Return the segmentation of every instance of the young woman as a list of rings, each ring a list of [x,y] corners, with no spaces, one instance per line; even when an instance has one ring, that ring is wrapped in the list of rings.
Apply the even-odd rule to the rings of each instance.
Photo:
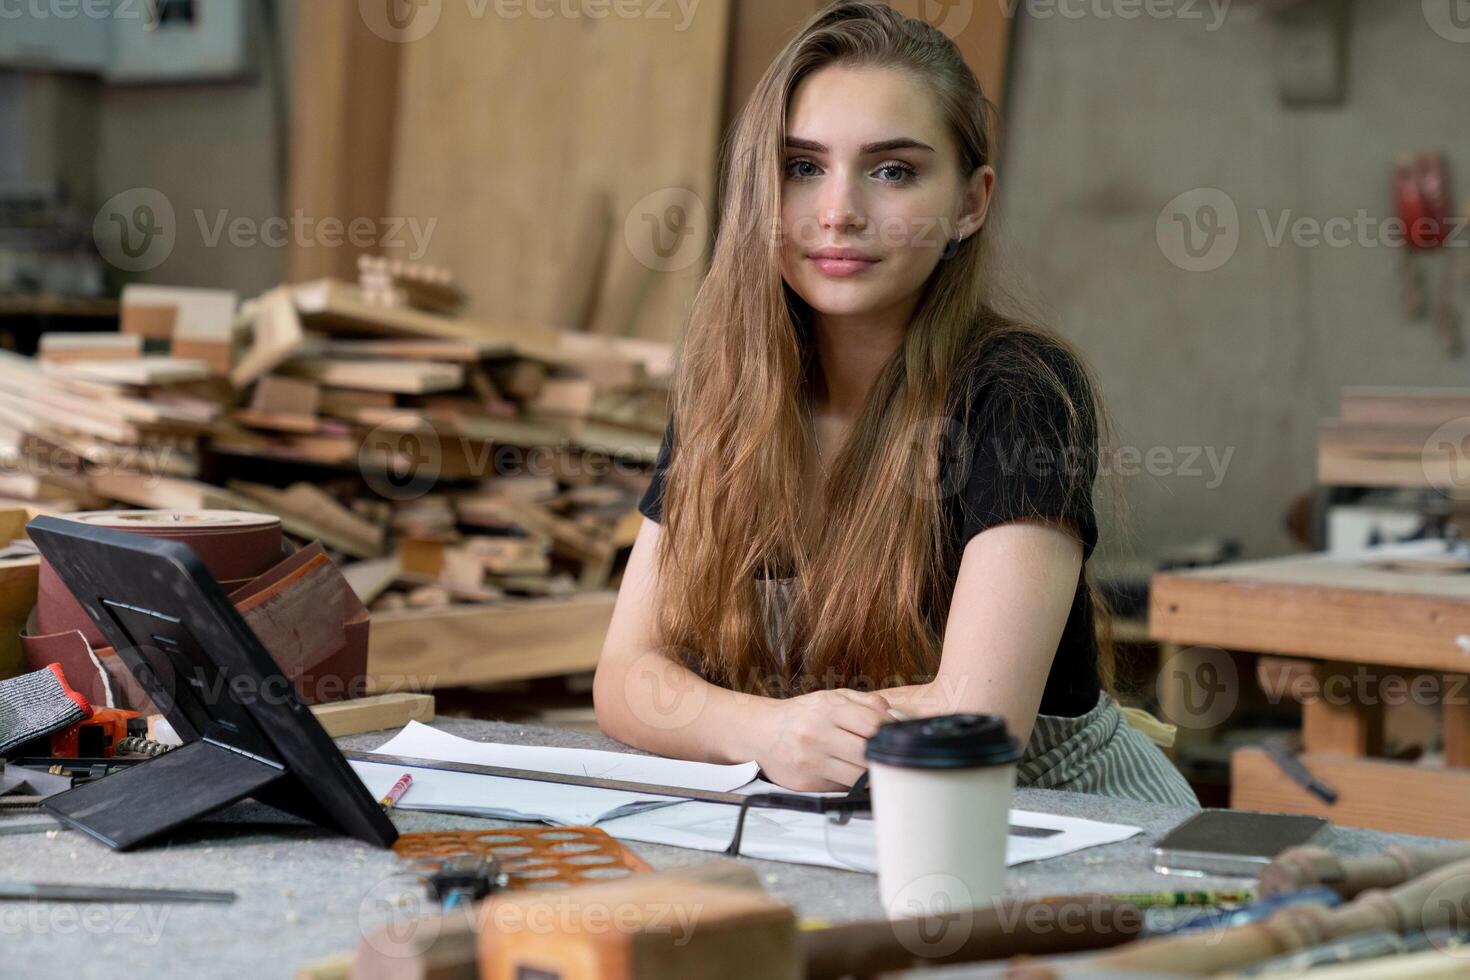
[[[998,312],[993,303],[983,230],[994,187],[989,105],[954,44],[939,31],[880,2],[838,2],[815,15],[770,66],[733,128],[722,166],[722,207],[710,271],[700,289],[682,342],[669,426],[596,674],[594,696],[600,729],[627,744],[668,756],[717,762],[757,761],[768,779],[794,790],[831,790],[849,787],[863,771],[865,739],[891,718],[970,712],[999,713],[1026,746],[1018,783],[1198,806],[1192,790],[1154,744],[1126,721],[1108,687],[1109,653],[1094,629],[1101,611],[1084,569],[1098,535],[1092,504],[1099,413],[1085,369],[1061,341]]]

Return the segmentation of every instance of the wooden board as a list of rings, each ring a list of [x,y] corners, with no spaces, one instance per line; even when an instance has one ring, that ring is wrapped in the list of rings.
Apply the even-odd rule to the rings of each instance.
[[[684,16],[673,6],[661,17],[509,17],[496,20],[493,31],[466,4],[442,4],[435,30],[403,48],[390,214],[438,216],[424,259],[458,271],[468,294],[467,315],[484,319],[554,323],[579,285],[567,281],[568,270],[587,266],[578,256],[600,228],[582,206],[590,188],[604,188],[614,220],[600,297],[611,294],[610,285],[650,279],[638,305],[637,336],[673,339],[681,330],[705,265],[722,116],[730,0],[705,0]],[[599,303],[593,330],[626,322],[629,302]],[[577,72],[506,72],[509,64],[577,64]],[[654,232],[662,236],[656,248],[677,256],[666,269],[650,257]],[[494,119],[495,126],[465,125],[474,119]]]
[[[1286,776],[1263,749],[1245,748],[1234,751],[1231,763],[1231,808],[1271,812],[1321,815],[1342,826],[1470,840],[1470,809],[1446,803],[1470,798],[1470,770],[1424,767],[1396,761],[1357,758],[1329,753],[1304,753],[1300,758],[1309,771],[1338,791],[1338,801],[1330,806]]]
[[[442,340],[426,339],[420,340],[368,339],[362,340],[328,339],[320,345],[319,352],[324,356],[341,359],[358,358],[401,358],[413,360],[474,363],[489,357],[514,355],[514,345],[508,342],[464,340]]]
[[[1465,576],[1383,571],[1373,565],[1385,558],[1443,551],[1432,543],[1422,546],[1398,546],[1366,552],[1358,560],[1318,556],[1284,558],[1153,576],[1150,606],[1150,631],[1153,638],[1183,644],[1202,644],[1231,649],[1438,671],[1462,671],[1470,649],[1470,585]]]
[[[24,672],[25,663],[19,637],[37,597],[39,556],[11,558],[0,560],[0,680]],[[18,512],[7,510],[7,515]]]
[[[360,733],[400,728],[412,721],[427,723],[435,718],[435,698],[429,694],[405,692],[396,692],[312,706],[311,710],[328,735],[335,738]]]
[[[77,333],[53,332],[41,335],[39,342],[39,358],[43,361],[56,363],[74,360],[128,359],[142,356],[144,337],[135,334],[113,333]]]
[[[238,295],[230,291],[184,287],[131,284],[123,288],[121,299],[121,331],[155,338],[178,336],[202,340],[227,340],[231,337],[238,300]]]
[[[405,46],[371,30],[365,15],[372,4],[308,3],[295,5],[296,19],[292,71],[290,155],[288,194],[290,210],[318,223],[333,218],[349,227],[353,219],[366,218],[386,236],[388,229],[380,224],[388,215],[388,188],[394,139],[400,54]],[[342,245],[330,248],[319,242],[291,243],[286,252],[287,281],[301,282],[325,276],[352,278],[356,273],[356,260],[365,248],[344,235]],[[388,4],[377,7],[387,18]]]
[[[1452,463],[1448,460],[1432,458],[1428,460],[1396,457],[1345,457],[1328,453],[1319,453],[1317,465],[1317,482],[1324,486],[1433,488],[1451,491],[1457,499],[1465,499],[1470,488],[1464,476],[1466,462]]]
[[[420,394],[455,390],[463,384],[465,374],[461,365],[432,361],[298,359],[289,361],[280,368],[282,372],[334,387],[408,394]]]
[[[1302,746],[1306,752],[1327,752],[1359,757],[1383,755],[1384,725],[1384,704],[1377,694],[1377,686],[1369,686],[1375,679],[1371,671],[1362,678],[1366,698],[1360,702],[1357,698],[1311,697],[1302,704]],[[1316,662],[1311,665],[1316,685],[1314,689],[1322,692],[1357,691],[1351,685],[1356,678],[1354,672],[1362,672],[1361,666]]]
[[[616,592],[603,591],[562,599],[528,600],[502,604],[457,606],[427,611],[411,610],[373,615],[367,682],[371,691],[408,687],[416,689],[490,683],[594,670],[611,620]]]
[[[1407,416],[1390,422],[1329,418],[1320,420],[1317,439],[1318,483],[1331,486],[1372,486],[1435,487],[1457,497],[1470,497],[1470,479],[1464,475],[1470,471],[1470,415],[1442,417],[1433,410],[1420,419]]]
[[[230,371],[230,380],[237,387],[243,387],[273,370],[304,343],[304,333],[295,306],[294,296],[288,289],[281,287],[266,293],[256,302],[251,318],[252,341],[250,346]]]
[[[383,534],[380,528],[343,506],[335,499],[311,483],[296,483],[283,490],[260,484],[231,480],[227,488],[255,500],[254,509],[267,511],[281,517],[283,524],[298,535],[321,540],[326,546],[355,557],[372,558],[379,556],[383,547]]]
[[[61,376],[99,382],[140,386],[186,382],[206,379],[213,373],[210,365],[203,360],[170,356],[147,355],[130,359],[108,358],[96,360],[72,359],[59,364],[48,363],[47,370]]]
[[[1339,414],[1344,421],[1380,424],[1404,424],[1417,426],[1430,430],[1453,419],[1470,416],[1470,388],[1370,387],[1346,387],[1341,391]]]
[[[248,426],[297,433],[311,433],[316,431],[319,425],[317,414],[320,403],[321,389],[316,383],[305,380],[269,375],[260,379],[255,387],[250,407],[234,414],[235,419]]]
[[[291,287],[297,310],[314,328],[335,333],[358,335],[502,343],[506,345],[519,356],[556,362],[561,360],[559,332],[550,327],[504,320],[489,321],[460,317],[450,317],[406,308],[377,305],[365,301],[359,288],[354,285],[334,280],[322,280]]]
[[[401,566],[396,557],[390,557],[365,560],[348,564],[341,568],[342,575],[364,605],[369,605],[395,582],[401,574]]]

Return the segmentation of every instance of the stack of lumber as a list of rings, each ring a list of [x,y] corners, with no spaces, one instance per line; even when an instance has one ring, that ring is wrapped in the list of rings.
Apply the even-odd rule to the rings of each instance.
[[[1318,482],[1340,486],[1434,488],[1456,498],[1470,498],[1470,389],[1349,387],[1342,390],[1338,416],[1321,419],[1318,435]]]
[[[636,509],[666,424],[672,353],[667,344],[556,330],[545,326],[467,320],[424,308],[453,309],[457,287],[442,273],[370,260],[361,269],[369,286],[330,280],[278,288],[241,305],[230,292],[134,286],[124,293],[119,333],[43,335],[37,359],[0,352],[0,502],[52,513],[123,506],[164,509],[239,509],[278,514],[289,537],[322,541],[375,613],[447,613],[460,606],[495,606],[597,594],[604,603],[619,551],[631,545],[640,519]]]
[[[458,313],[464,305],[466,297],[456,284],[452,273],[445,267],[377,256],[363,255],[358,258],[359,284],[367,301],[398,307],[411,307],[429,311],[450,314]]]

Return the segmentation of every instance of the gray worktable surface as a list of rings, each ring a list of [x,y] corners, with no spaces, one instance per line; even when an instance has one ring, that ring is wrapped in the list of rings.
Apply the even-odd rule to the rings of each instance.
[[[366,930],[383,921],[382,901],[403,890],[401,866],[393,854],[313,828],[270,808],[247,802],[231,809],[205,827],[162,846],[121,855],[75,832],[0,836],[0,879],[234,890],[240,896],[233,905],[73,905],[0,902],[0,977],[221,978],[289,977],[304,963],[355,948]],[[1141,826],[1144,832],[1127,841],[1011,868],[1008,888],[1014,896],[1180,888],[1180,881],[1151,871],[1146,849],[1188,813],[1182,808],[1053,791],[1021,789],[1017,791],[1016,807]],[[836,921],[880,916],[876,877],[860,873],[758,860],[752,861],[770,893],[792,905],[802,917]],[[504,723],[441,718],[434,727],[477,740],[631,751],[627,747],[594,733]],[[1397,841],[1425,843],[1427,839],[1334,827],[1323,843],[1344,854],[1369,853]],[[403,832],[505,826],[502,821],[398,810],[392,818]],[[632,842],[630,846],[656,868],[709,860],[718,854]],[[386,740],[388,732],[339,738],[344,749],[371,750]],[[1192,879],[1187,887],[1232,887],[1231,879]],[[951,967],[925,976],[977,975],[975,968]]]

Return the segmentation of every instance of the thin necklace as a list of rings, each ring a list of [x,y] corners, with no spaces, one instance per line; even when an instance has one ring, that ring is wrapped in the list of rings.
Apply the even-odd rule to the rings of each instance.
[[[815,425],[814,412],[813,414],[810,393],[809,391],[805,402],[807,418],[817,461],[824,477],[829,476],[825,463]]]

